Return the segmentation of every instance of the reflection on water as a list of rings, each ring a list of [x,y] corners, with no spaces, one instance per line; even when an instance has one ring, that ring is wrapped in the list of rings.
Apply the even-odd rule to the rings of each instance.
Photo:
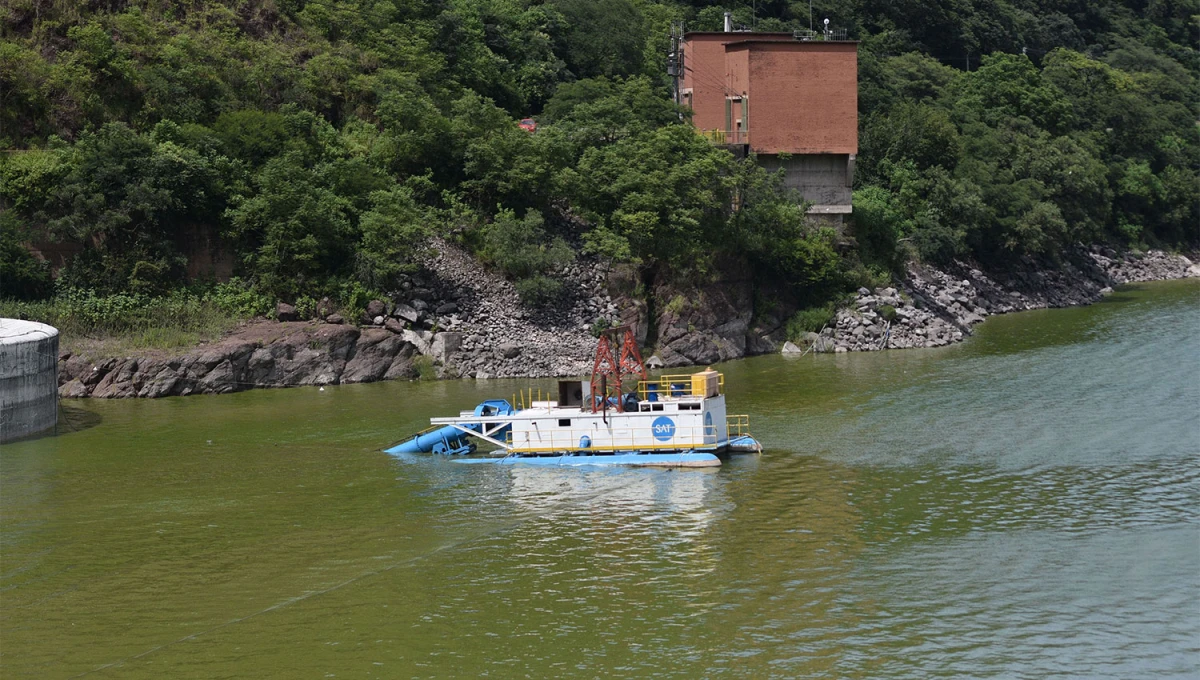
[[[1088,308],[991,318],[967,344],[929,351],[755,359],[724,365],[732,405],[749,414],[767,448],[761,456],[734,458],[717,471],[566,469],[456,464],[443,458],[386,456],[378,448],[440,415],[527,387],[537,381],[395,383],[136,402],[82,402],[75,406],[100,421],[94,427],[4,447],[0,457],[0,668],[3,677],[592,677],[1194,677],[1200,674],[1200,456],[1200,283],[1187,282],[1135,289]]]
[[[101,416],[95,412],[71,402],[64,402],[60,401],[58,409],[58,424],[56,434],[64,434],[76,432],[98,426],[102,421]]]

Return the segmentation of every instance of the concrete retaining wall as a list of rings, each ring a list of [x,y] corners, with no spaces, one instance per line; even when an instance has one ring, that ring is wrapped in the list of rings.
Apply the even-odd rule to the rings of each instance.
[[[55,427],[57,422],[57,382],[58,330],[42,323],[0,318],[0,442],[6,442],[40,433]]]
[[[813,203],[809,214],[850,214],[852,207],[852,187],[855,157],[848,154],[798,154],[786,159],[776,155],[759,154],[757,158],[759,165],[769,172],[774,172],[782,168],[785,172],[784,179],[785,186],[799,191],[804,199]]]

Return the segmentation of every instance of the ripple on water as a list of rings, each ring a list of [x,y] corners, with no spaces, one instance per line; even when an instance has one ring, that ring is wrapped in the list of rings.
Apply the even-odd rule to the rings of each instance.
[[[1200,606],[1200,364],[1200,313],[1193,287],[1184,293],[1128,293],[1096,307],[990,320],[968,344],[931,352],[752,360],[724,366],[738,411],[750,412],[769,450],[710,471],[531,469],[459,464],[425,457],[388,459],[373,449],[394,433],[399,402],[405,427],[495,395],[498,386],[462,382],[373,385],[154,402],[88,404],[105,415],[101,425],[69,435],[6,448],[2,457],[0,670],[5,678],[59,676],[95,671],[99,677],[523,676],[540,677],[1197,677]]]

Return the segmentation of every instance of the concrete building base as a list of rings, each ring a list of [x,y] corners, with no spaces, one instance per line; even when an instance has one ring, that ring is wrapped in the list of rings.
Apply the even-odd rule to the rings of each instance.
[[[798,191],[805,201],[810,202],[809,214],[840,223],[843,216],[852,213],[852,188],[855,158],[854,154],[812,154],[776,155],[759,154],[756,159],[760,166],[772,173],[783,169],[785,186]]]

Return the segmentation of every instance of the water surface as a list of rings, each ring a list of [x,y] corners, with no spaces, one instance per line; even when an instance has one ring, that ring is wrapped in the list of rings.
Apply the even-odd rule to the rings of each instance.
[[[746,412],[767,450],[712,470],[568,470],[459,465],[428,457],[390,458],[378,449],[439,416],[549,381],[399,383],[252,392],[146,401],[68,402],[66,434],[3,447],[0,458],[0,673],[4,678],[47,677],[820,677],[1194,677],[1200,666],[1200,281],[1132,287],[1088,308],[1031,312],[989,319],[965,344],[933,350],[752,359],[724,365],[732,412]]]

